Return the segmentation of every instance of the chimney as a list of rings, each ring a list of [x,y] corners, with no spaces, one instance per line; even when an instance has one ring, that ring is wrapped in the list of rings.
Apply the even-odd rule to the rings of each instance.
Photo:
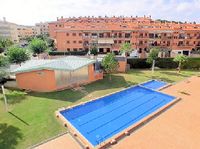
[[[58,16],[57,18],[57,22],[59,20]]]
[[[3,17],[3,21],[6,22],[6,17]]]

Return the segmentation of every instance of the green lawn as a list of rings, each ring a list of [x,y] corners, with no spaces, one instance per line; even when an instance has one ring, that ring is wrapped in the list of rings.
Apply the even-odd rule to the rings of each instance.
[[[16,148],[21,149],[28,147],[32,145],[40,142],[46,139],[54,136],[65,131],[67,131],[55,117],[54,112],[60,107],[67,106],[91,99],[100,96],[119,90],[125,87],[139,83],[151,79],[161,79],[170,83],[175,82],[182,80],[187,77],[198,73],[195,71],[182,71],[181,74],[177,74],[175,71],[163,70],[158,70],[153,74],[148,70],[132,70],[125,74],[117,74],[112,76],[112,82],[109,81],[108,77],[106,77],[102,80],[85,86],[85,90],[89,93],[82,93],[79,91],[66,90],[57,92],[49,93],[30,93],[25,97],[27,98],[14,103],[9,104],[10,113],[5,113],[4,108],[3,99],[0,100],[0,149],[12,149]],[[0,98],[2,98],[2,94],[0,92]]]

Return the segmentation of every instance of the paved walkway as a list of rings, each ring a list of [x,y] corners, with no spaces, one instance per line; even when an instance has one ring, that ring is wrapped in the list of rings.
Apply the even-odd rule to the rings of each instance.
[[[70,134],[65,134],[57,138],[47,142],[43,144],[38,146],[35,148],[33,149],[82,149],[78,143],[74,140]]]
[[[200,77],[193,77],[163,90],[164,93],[170,94],[182,98],[178,103],[151,121],[146,125],[136,131],[113,146],[113,149],[195,149],[200,148]]]

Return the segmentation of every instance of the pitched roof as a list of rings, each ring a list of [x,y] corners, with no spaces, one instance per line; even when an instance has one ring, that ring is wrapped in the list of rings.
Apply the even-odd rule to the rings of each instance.
[[[56,59],[50,60],[32,60],[28,61],[20,67],[12,71],[14,73],[19,73],[33,71],[46,69],[49,70],[59,70],[70,71],[74,71],[90,64],[95,63],[95,60],[90,59],[86,58],[82,58],[74,56],[67,56],[69,57]]]

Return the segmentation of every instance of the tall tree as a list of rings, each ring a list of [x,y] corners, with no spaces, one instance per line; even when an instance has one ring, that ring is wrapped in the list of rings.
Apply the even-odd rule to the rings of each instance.
[[[3,55],[0,55],[0,67],[5,67],[9,65],[9,62],[7,57]]]
[[[152,72],[154,72],[155,65],[155,61],[158,59],[158,55],[160,50],[157,48],[152,48],[150,51],[150,52],[147,59],[147,63],[153,64],[152,65]]]
[[[180,73],[181,72],[181,68],[183,64],[187,62],[188,59],[187,56],[178,54],[173,60],[178,63],[178,72]]]
[[[90,50],[90,54],[93,54],[95,57],[98,53],[97,46],[95,45],[93,45]]]
[[[55,50],[55,41],[53,39],[49,38],[46,39],[47,43],[47,44],[51,51]]]
[[[125,54],[125,56],[128,56],[126,55],[132,51],[131,43],[126,42],[122,44],[121,44],[120,48],[120,52],[121,54]]]
[[[38,38],[34,38],[30,43],[30,45],[29,45],[31,50],[32,50],[34,54],[39,54],[44,52],[47,51],[48,48],[47,43],[47,42],[43,40]]]
[[[112,73],[116,72],[118,67],[118,63],[116,59],[115,60],[115,56],[114,53],[108,53],[103,59],[101,64],[103,67],[106,73],[110,74],[110,78],[109,76],[110,82],[112,80],[111,75]]]
[[[9,39],[0,38],[0,53],[4,52],[6,49],[12,45],[13,45],[13,42]]]
[[[9,62],[7,57],[3,55],[0,55],[0,82],[1,82],[3,78],[7,76],[8,72],[7,69],[8,71]]]
[[[9,58],[10,63],[14,63],[22,65],[21,64],[21,63],[26,61],[30,59],[30,55],[28,50],[24,48],[22,48],[18,46],[13,46],[9,48],[7,52],[8,60]]]

